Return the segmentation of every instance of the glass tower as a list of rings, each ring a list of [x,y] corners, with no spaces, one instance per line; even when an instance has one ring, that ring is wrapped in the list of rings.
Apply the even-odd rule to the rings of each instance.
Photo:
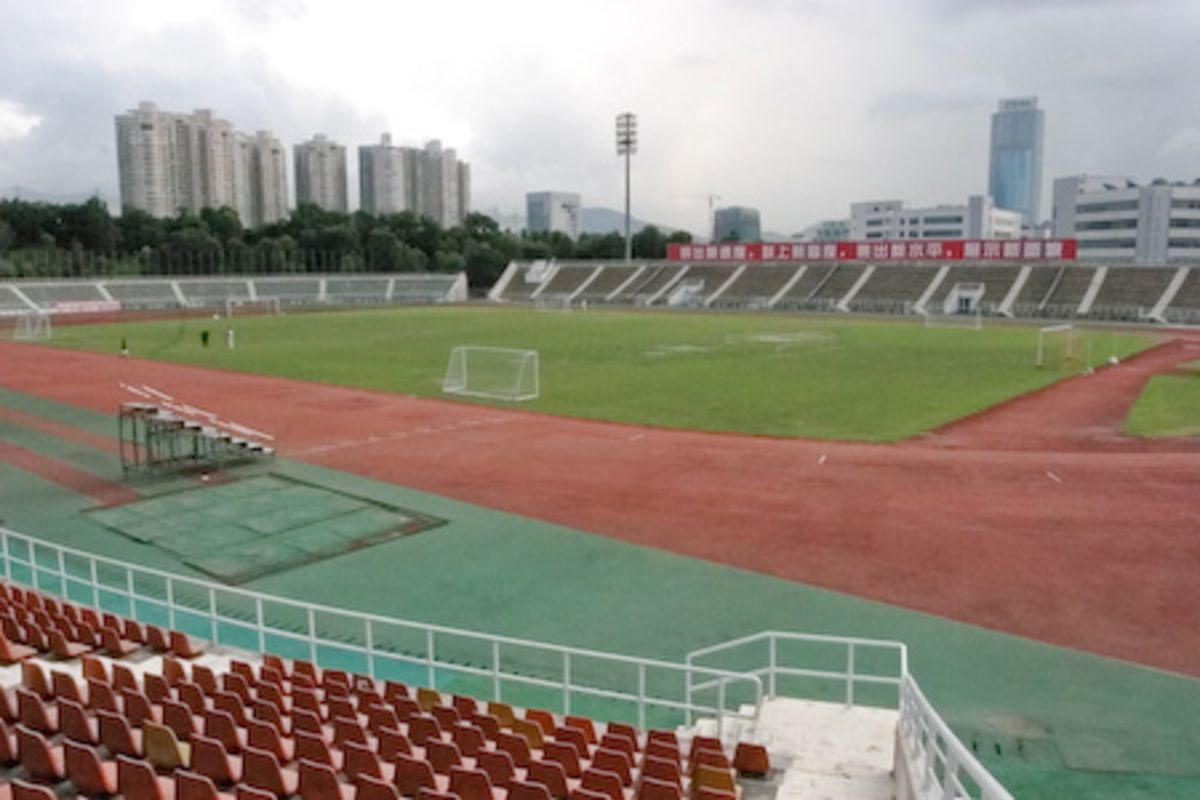
[[[997,207],[1021,212],[1029,223],[1039,222],[1044,130],[1044,111],[1037,108],[1037,97],[1002,99],[997,110],[991,117],[991,140],[989,174],[989,192]]]

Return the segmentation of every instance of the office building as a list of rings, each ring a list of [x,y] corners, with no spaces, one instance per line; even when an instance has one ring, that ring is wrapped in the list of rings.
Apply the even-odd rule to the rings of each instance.
[[[1044,111],[1038,108],[1036,97],[1001,99],[998,110],[991,116],[991,128],[988,193],[999,208],[1020,212],[1031,226],[1039,222],[1042,173],[1044,126]]]
[[[348,200],[346,154],[345,147],[332,141],[322,134],[316,134],[311,140],[298,144],[293,148],[295,185],[297,205],[308,203],[327,211],[348,212]]]
[[[715,209],[714,219],[713,242],[758,242],[761,238],[761,229],[759,213],[756,209],[738,206]]]
[[[581,215],[581,196],[577,193],[542,191],[526,193],[527,229],[530,233],[557,232],[564,234],[572,239],[577,239],[580,233]]]
[[[1200,261],[1200,179],[1189,183],[1157,179],[1147,184],[1141,184],[1129,178],[1079,175],[1054,180],[1052,218],[1055,238],[1077,238],[1079,259],[1127,264],[1158,265]]]
[[[866,201],[851,204],[851,213],[848,227],[849,239],[856,241],[906,239],[993,239],[1020,238],[1023,220],[1022,213],[998,208],[991,198],[973,194],[964,205],[942,205],[920,208],[908,208],[901,200]]]
[[[229,122],[202,108],[190,114],[162,111],[152,102],[141,102],[137,108],[115,117],[115,125],[121,206],[140,209],[158,217],[171,217],[182,211],[196,213],[205,208],[233,207],[244,225],[255,227],[287,216],[286,169],[281,145],[266,131],[251,137],[238,133]]]

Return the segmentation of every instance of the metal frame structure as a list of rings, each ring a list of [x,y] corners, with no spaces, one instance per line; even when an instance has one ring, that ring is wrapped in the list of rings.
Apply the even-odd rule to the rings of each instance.
[[[176,415],[151,403],[127,402],[121,404],[118,414],[118,433],[119,453],[123,474],[154,473],[208,466],[219,468],[228,463],[259,457],[273,457],[273,448]]]

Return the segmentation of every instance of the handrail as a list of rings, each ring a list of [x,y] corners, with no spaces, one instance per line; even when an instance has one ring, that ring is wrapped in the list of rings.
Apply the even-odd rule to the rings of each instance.
[[[855,687],[859,684],[896,686],[901,746],[897,751],[896,759],[904,759],[908,768],[902,772],[923,789],[916,796],[938,797],[947,800],[1013,800],[1012,796],[979,762],[932,707],[909,671],[907,646],[897,641],[775,631],[766,631],[690,651],[687,661],[693,667],[697,660],[718,655],[745,655],[748,646],[766,642],[767,652],[758,666],[746,669],[749,673],[767,679],[768,697],[779,696],[779,678],[791,676],[846,682],[845,704],[849,707],[855,706]],[[840,671],[781,663],[780,642],[798,642],[842,646],[846,647],[846,668]],[[863,647],[894,651],[899,658],[895,675],[867,674],[856,671],[855,653]],[[712,681],[691,685],[692,690],[706,688]],[[895,773],[898,777],[901,773],[898,765]]]
[[[638,725],[645,728],[649,710],[658,709],[677,711],[688,717],[696,713],[738,717],[754,723],[764,692],[761,678],[752,674],[561,645],[331,607],[228,586],[149,567],[143,567],[42,540],[0,527],[0,555],[4,580],[15,581],[14,567],[29,568],[33,588],[67,597],[69,584],[80,585],[91,591],[91,605],[100,608],[100,591],[126,598],[132,615],[136,616],[138,600],[164,606],[170,626],[175,627],[180,613],[207,620],[207,638],[221,644],[221,623],[252,629],[260,651],[267,651],[267,635],[308,644],[310,661],[319,662],[321,646],[365,656],[367,673],[377,677],[381,659],[425,666],[427,683],[435,687],[438,671],[490,678],[492,699],[501,700],[504,682],[561,690],[562,713],[571,713],[572,693],[636,704]],[[571,666],[583,659],[636,668],[636,688],[582,684]],[[686,690],[678,697],[650,690],[647,677],[650,671],[664,672],[690,686],[699,678],[718,686],[717,704],[700,703]],[[553,657],[562,670],[562,679],[541,677],[504,666],[501,647],[521,648],[544,658]],[[439,658],[435,641],[439,635],[484,645],[490,650],[490,665],[481,666]],[[379,647],[376,637],[381,625],[424,635],[424,658]],[[363,644],[320,636],[316,620],[319,615],[363,625]],[[267,624],[263,605],[302,613],[307,631]],[[253,602],[253,619],[219,611],[218,596]],[[164,583],[164,596],[138,593],[135,578],[157,578]],[[124,572],[123,585],[117,586],[98,580],[99,565]],[[179,601],[180,590],[198,590],[208,598],[204,609]],[[725,707],[729,698],[747,695],[753,699],[753,715]],[[84,560],[84,574],[72,574],[67,571],[67,558]],[[57,587],[43,587],[40,572],[57,577]],[[23,544],[29,556],[27,561],[14,552],[14,544]],[[50,555],[53,566],[41,563],[39,551]]]

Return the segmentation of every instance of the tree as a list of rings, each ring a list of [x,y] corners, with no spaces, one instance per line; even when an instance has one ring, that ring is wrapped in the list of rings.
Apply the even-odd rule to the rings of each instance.
[[[379,271],[390,272],[399,270],[401,262],[400,242],[391,231],[385,228],[374,228],[367,238],[366,250],[368,267],[373,271]]]
[[[226,205],[218,209],[206,208],[200,212],[200,218],[210,233],[223,243],[242,237],[243,228],[240,218],[235,210]]]
[[[639,258],[660,259],[666,257],[666,239],[658,228],[653,225],[648,225],[632,236],[632,252],[634,256]]]

